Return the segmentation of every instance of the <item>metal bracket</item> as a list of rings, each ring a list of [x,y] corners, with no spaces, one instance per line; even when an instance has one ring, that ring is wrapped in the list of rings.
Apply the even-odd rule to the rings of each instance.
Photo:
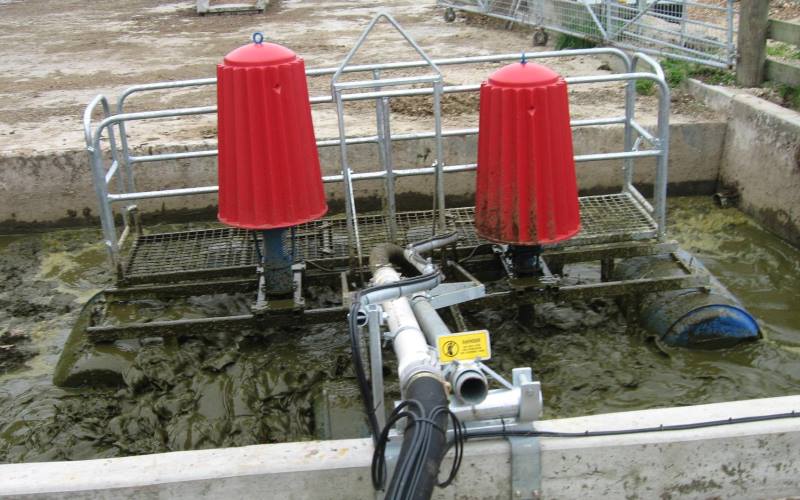
[[[366,305],[368,331],[369,333],[369,348],[370,372],[373,407],[380,429],[386,425],[386,412],[384,398],[384,388],[383,373],[381,328],[383,308],[376,304]]]
[[[519,421],[524,422],[531,422],[537,419],[541,416],[543,407],[543,400],[540,381],[533,380],[533,375],[530,367],[520,367],[512,369],[512,383],[514,387],[519,387],[521,392],[520,398]]]
[[[522,500],[538,500],[541,495],[541,452],[539,439],[535,437],[510,436],[506,438],[511,446],[511,493],[510,498]]]
[[[436,309],[447,307],[480,298],[485,296],[485,286],[482,284],[476,284],[472,282],[459,282],[455,283],[442,283],[430,291],[430,303]]]
[[[305,300],[303,295],[302,284],[303,274],[305,270],[305,264],[301,263],[292,265],[292,269],[293,289],[291,298],[273,298],[268,296],[265,292],[265,274],[261,265],[257,266],[258,282],[258,290],[255,304],[251,308],[254,314],[269,313],[276,313],[292,311],[302,311],[305,307]]]
[[[384,486],[384,491],[376,491],[375,500],[383,500],[385,496],[385,490],[388,486],[388,482],[392,476],[398,460],[402,444],[402,436],[392,432],[389,436],[390,439],[385,448],[385,459],[386,473],[385,477],[387,482]]]

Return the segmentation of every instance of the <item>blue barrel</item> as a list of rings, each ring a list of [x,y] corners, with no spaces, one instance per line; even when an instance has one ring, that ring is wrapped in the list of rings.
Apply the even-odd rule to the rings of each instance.
[[[698,259],[679,248],[677,255],[686,262],[691,261],[696,270],[709,276],[709,285],[707,289],[694,289],[676,290],[649,294],[643,297],[639,313],[639,320],[643,327],[658,337],[660,341],[669,346],[711,349],[730,347],[742,342],[760,338],[761,334],[758,324],[733,294],[712,275]],[[685,274],[669,255],[628,258],[616,265],[615,274],[616,279],[635,279],[680,276]]]

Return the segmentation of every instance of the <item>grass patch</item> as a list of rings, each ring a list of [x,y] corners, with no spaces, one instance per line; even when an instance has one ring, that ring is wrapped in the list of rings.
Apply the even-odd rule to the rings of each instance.
[[[736,78],[734,72],[730,71],[674,59],[664,59],[661,63],[668,85],[672,88],[680,86],[689,78],[696,78],[713,85],[735,85]]]
[[[667,83],[672,89],[679,86],[689,78],[691,73],[691,64],[685,61],[670,59],[665,59],[660,63],[664,72]]]
[[[774,85],[774,88],[783,101],[783,105],[796,110],[800,110],[800,88],[778,83]]]
[[[780,42],[772,42],[767,46],[766,51],[767,55],[775,58],[800,60],[800,49],[796,46]]]
[[[597,45],[595,42],[582,38],[564,34],[559,34],[555,42],[555,49],[558,50],[580,49],[587,48],[592,48]]]
[[[734,86],[736,83],[736,77],[734,72],[716,68],[698,66],[694,71],[692,71],[691,76],[699,79],[708,84],[715,85]]]
[[[637,80],[635,84],[636,92],[641,95],[653,95],[655,91],[655,82],[651,80]]]

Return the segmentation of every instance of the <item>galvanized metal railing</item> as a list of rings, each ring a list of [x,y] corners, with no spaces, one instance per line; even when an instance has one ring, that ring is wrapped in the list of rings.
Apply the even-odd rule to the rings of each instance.
[[[348,205],[346,215],[354,248],[361,243],[356,231],[357,216],[353,183],[368,180],[384,180],[388,210],[395,211],[394,179],[402,177],[432,175],[438,178],[435,197],[438,211],[444,211],[444,174],[476,170],[476,164],[447,164],[440,144],[443,137],[464,137],[477,135],[478,127],[443,130],[440,118],[435,119],[433,130],[392,135],[389,125],[390,113],[389,100],[393,98],[426,95],[441,96],[445,94],[479,91],[480,84],[446,86],[435,76],[403,78],[402,84],[428,83],[426,88],[388,88],[392,80],[379,78],[382,71],[430,67],[437,69],[441,67],[521,60],[520,52],[495,55],[444,58],[376,64],[349,65],[349,58],[339,67],[306,70],[309,79],[332,75],[331,95],[316,95],[309,98],[312,105],[331,103],[336,104],[339,120],[343,118],[345,102],[376,101],[376,135],[348,136],[342,124],[339,138],[319,139],[316,145],[321,148],[338,146],[341,150],[343,170],[340,174],[323,176],[324,183],[342,183]],[[625,82],[625,115],[571,121],[572,128],[619,124],[625,127],[623,151],[576,155],[575,162],[582,163],[607,160],[623,160],[622,192],[631,196],[655,221],[658,230],[652,235],[663,239],[665,228],[670,92],[659,64],[648,55],[638,53],[631,57],[617,48],[594,48],[588,49],[526,53],[526,59],[555,59],[579,56],[613,56],[627,69],[622,73],[564,78],[571,85],[614,82]],[[120,236],[115,224],[114,207],[139,200],[216,193],[218,186],[196,186],[148,191],[136,190],[136,165],[159,161],[212,157],[218,153],[214,149],[183,152],[133,155],[125,125],[135,121],[211,114],[216,113],[216,105],[129,113],[125,109],[128,97],[145,92],[199,87],[216,84],[215,78],[202,79],[139,85],[125,90],[117,101],[117,114],[110,114],[107,101],[102,95],[93,99],[84,113],[84,127],[104,238],[113,270],[121,272],[120,247],[131,232],[131,218],[126,214],[131,207],[123,206],[123,229]],[[394,142],[432,138],[437,141],[436,161],[429,167],[399,168],[391,163],[391,146]],[[639,80],[653,81],[659,89],[657,125],[652,133],[635,120],[636,91],[635,84]],[[379,146],[381,169],[354,173],[347,162],[347,145],[374,144]],[[656,168],[653,203],[648,202],[633,185],[633,161],[638,158],[656,158]],[[338,81],[338,74],[368,73],[370,79],[359,85]],[[102,102],[105,113],[102,120],[92,128],[92,112]],[[107,136],[111,162],[107,165],[102,145]],[[648,65],[652,72],[635,71],[640,62]],[[113,193],[110,186],[116,176],[117,188]],[[121,138],[118,148],[115,139],[115,129]]]
[[[726,0],[724,6],[709,2],[686,0],[437,0],[437,4],[447,8],[476,13],[533,26],[627,49],[724,68],[732,67],[736,61],[734,0]],[[446,21],[455,18],[451,10],[445,14]]]

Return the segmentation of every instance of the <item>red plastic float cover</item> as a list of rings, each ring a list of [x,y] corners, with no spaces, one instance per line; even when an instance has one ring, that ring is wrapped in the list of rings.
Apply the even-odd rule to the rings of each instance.
[[[553,243],[567,239],[580,231],[579,207],[566,83],[560,75],[542,65],[522,62],[506,66],[495,72],[481,85],[479,128],[475,226],[479,236],[491,241],[520,245],[533,245]]]
[[[252,43],[231,51],[217,68],[218,142],[219,220],[229,225],[249,229],[272,229],[292,226],[320,218],[327,210],[311,114],[304,61],[289,49],[273,43]]]

